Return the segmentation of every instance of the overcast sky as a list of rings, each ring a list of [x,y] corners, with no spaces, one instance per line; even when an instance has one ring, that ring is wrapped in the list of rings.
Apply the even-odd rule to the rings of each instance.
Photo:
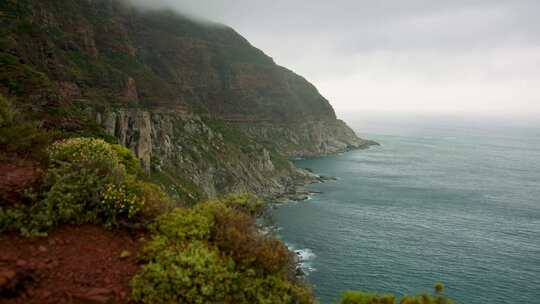
[[[279,63],[304,76],[318,87],[321,93],[328,98],[339,114],[349,114],[353,112],[372,112],[446,114],[519,115],[540,116],[540,0],[356,0],[278,0],[268,1],[246,0],[134,0],[149,3],[163,3],[180,11],[230,25]]]

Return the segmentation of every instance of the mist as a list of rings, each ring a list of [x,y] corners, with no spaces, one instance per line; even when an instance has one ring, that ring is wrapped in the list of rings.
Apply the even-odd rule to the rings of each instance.
[[[349,116],[353,113],[385,113],[409,115],[434,115],[471,116],[536,120],[540,115],[540,19],[535,16],[540,9],[540,2],[533,0],[512,1],[494,0],[480,0],[434,1],[426,0],[394,1],[340,0],[336,1],[280,0],[269,2],[246,0],[227,1],[205,0],[164,0],[156,1],[132,0],[139,6],[149,9],[170,8],[199,20],[210,20],[231,26],[280,64],[293,70],[315,84],[323,95],[327,97],[340,115]]]

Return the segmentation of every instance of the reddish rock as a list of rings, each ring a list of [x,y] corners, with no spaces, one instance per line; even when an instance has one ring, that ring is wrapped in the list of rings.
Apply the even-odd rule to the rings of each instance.
[[[59,82],[58,85],[59,93],[61,97],[65,100],[69,100],[73,98],[76,98],[81,96],[81,90],[77,84],[70,82]]]
[[[126,85],[124,93],[124,98],[128,101],[137,101],[139,100],[137,88],[135,80],[131,77],[129,77],[126,83]]]

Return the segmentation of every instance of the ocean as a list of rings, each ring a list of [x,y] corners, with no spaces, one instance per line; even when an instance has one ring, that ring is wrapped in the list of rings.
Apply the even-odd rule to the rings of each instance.
[[[472,304],[540,303],[540,127],[481,124],[463,121],[417,120],[404,118],[396,122],[375,121],[353,124],[361,136],[380,142],[381,146],[322,158],[300,160],[295,162],[298,167],[310,168],[316,173],[338,177],[337,181],[307,187],[322,192],[303,202],[292,202],[276,207],[272,214],[280,237],[303,256],[302,266],[321,303],[335,303],[343,291],[356,290],[403,295],[431,292],[434,284],[439,281],[445,284],[445,294],[459,303]]]

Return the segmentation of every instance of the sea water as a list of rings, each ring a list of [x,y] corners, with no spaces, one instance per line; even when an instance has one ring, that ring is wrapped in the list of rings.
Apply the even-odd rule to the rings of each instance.
[[[273,213],[279,236],[303,257],[302,266],[321,303],[335,303],[343,291],[356,290],[403,295],[430,292],[435,282],[445,282],[446,294],[458,303],[471,304],[540,303],[540,127],[472,126],[466,124],[408,123],[404,121],[400,126],[373,128],[360,135],[379,142],[381,146],[328,157],[296,161],[297,166],[310,168],[316,173],[338,177],[338,181],[308,186],[323,192],[304,202],[280,205]]]

